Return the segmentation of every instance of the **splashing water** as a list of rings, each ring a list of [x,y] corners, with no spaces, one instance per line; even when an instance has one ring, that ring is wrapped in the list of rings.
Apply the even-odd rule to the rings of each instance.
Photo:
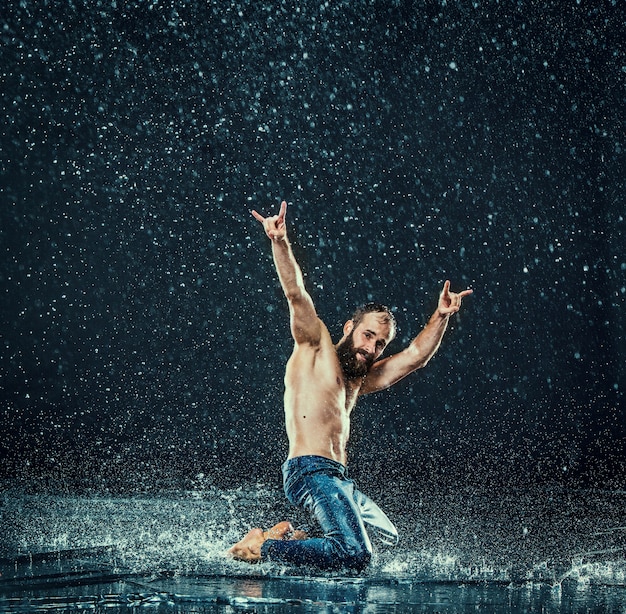
[[[362,575],[325,574],[267,563],[251,566],[227,558],[225,550],[253,526],[264,526],[286,517],[303,522],[284,504],[281,492],[263,486],[253,489],[172,492],[158,496],[107,497],[4,493],[1,500],[3,544],[0,601],[3,611],[21,611],[27,591],[29,608],[49,609],[52,602],[74,607],[119,606],[205,602],[232,607],[285,607],[294,600],[314,611],[314,604],[367,603],[376,611],[384,611],[383,604],[417,603],[427,599],[490,601],[508,589],[510,597],[561,603],[564,589],[580,600],[598,599],[599,588],[626,604],[626,529],[614,522],[622,513],[625,493],[547,493],[494,495],[438,494],[404,503],[393,515],[403,539],[399,548],[376,548],[372,566]],[[585,509],[585,521],[577,512]]]

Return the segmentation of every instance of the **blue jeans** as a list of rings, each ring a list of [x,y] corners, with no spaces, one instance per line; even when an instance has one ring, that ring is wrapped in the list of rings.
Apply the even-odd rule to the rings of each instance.
[[[327,458],[318,456],[302,456],[287,460],[282,466],[285,495],[291,503],[306,510],[314,516],[320,524],[324,537],[301,540],[266,540],[261,549],[261,559],[300,565],[310,565],[323,569],[350,568],[361,572],[371,560],[372,548],[365,525],[373,529],[385,544],[394,545],[399,541],[396,529],[381,509],[370,499],[356,489],[353,481],[348,478],[346,466]]]

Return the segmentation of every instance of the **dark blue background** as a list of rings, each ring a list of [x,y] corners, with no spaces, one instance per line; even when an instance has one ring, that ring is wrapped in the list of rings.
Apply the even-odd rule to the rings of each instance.
[[[562,482],[615,487],[624,477],[624,300],[626,293],[626,254],[624,248],[624,124],[626,65],[623,6],[618,2],[410,2],[406,1],[266,2],[25,2],[5,7],[0,18],[1,136],[2,363],[2,473],[12,481],[98,489],[275,481],[286,450],[282,416],[282,374],[291,347],[287,309],[272,266],[268,241],[248,210],[276,213],[281,199],[289,200],[289,231],[317,308],[336,338],[354,306],[369,299],[387,303],[395,308],[401,332],[390,351],[397,351],[417,334],[435,307],[443,280],[451,279],[455,290],[474,288],[431,365],[392,390],[363,400],[355,413],[351,451],[353,471],[371,482],[528,484]]]

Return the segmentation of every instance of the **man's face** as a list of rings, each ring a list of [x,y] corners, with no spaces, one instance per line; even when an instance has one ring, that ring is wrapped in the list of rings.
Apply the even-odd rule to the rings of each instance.
[[[374,363],[380,356],[393,337],[393,332],[390,324],[381,320],[381,314],[373,312],[365,314],[358,326],[352,328],[343,341],[338,344],[337,353],[343,372],[348,379],[363,377],[368,373]]]

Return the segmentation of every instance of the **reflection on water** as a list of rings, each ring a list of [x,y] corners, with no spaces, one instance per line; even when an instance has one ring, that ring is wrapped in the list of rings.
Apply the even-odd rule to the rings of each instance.
[[[552,612],[582,609],[609,612],[626,610],[626,530],[624,520],[625,492],[558,492],[512,493],[500,495],[456,492],[418,498],[390,510],[403,538],[399,548],[378,548],[372,565],[362,576],[311,574],[311,570],[286,568],[270,564],[251,566],[227,559],[223,552],[252,525],[272,523],[294,511],[285,507],[281,493],[263,488],[171,493],[157,497],[140,496],[122,497],[3,494],[1,502],[2,564],[0,582],[0,612],[106,608],[107,613],[141,606],[179,612],[256,610],[260,611],[348,611],[371,612],[410,611],[474,611],[477,607]],[[308,520],[290,515],[296,523]]]
[[[128,612],[130,608],[141,608],[150,611],[185,612],[235,612],[239,611],[272,612],[451,612],[500,611],[556,613],[574,611],[597,612],[624,612],[625,601],[623,589],[615,587],[582,588],[572,585],[554,587],[538,584],[520,587],[495,584],[456,584],[401,582],[397,585],[378,584],[366,579],[359,586],[346,580],[327,580],[305,578],[273,579],[182,578],[174,581],[163,583],[148,590],[138,582],[118,582],[78,587],[55,589],[55,596],[44,596],[44,591],[30,591],[19,596],[0,597],[0,611],[13,612],[86,609],[109,612]]]

